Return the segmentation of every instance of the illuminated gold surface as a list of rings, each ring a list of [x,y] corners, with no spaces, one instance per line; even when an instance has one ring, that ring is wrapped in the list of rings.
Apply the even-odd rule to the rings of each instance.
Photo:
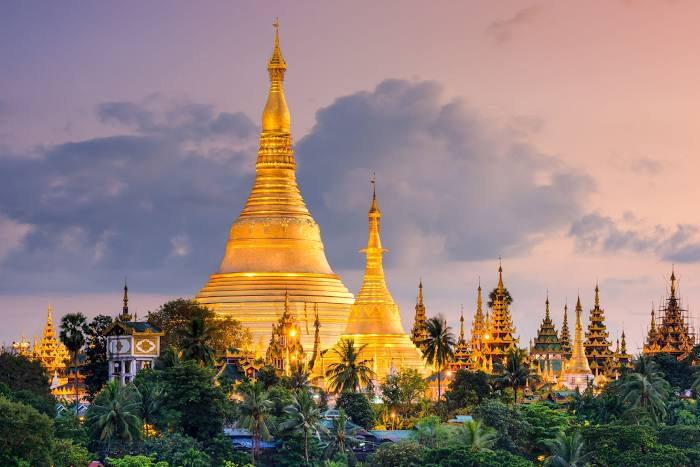
[[[415,369],[425,375],[427,371],[421,352],[412,341],[402,326],[399,308],[387,288],[383,268],[383,251],[380,236],[380,223],[381,213],[377,206],[375,192],[368,215],[369,221],[369,231],[367,247],[363,251],[366,256],[366,267],[362,286],[351,309],[347,327],[341,338],[353,339],[357,347],[367,345],[360,358],[372,361],[372,367],[376,374],[377,381],[381,381],[393,371],[409,368]],[[324,363],[326,367],[335,361],[336,356],[334,352],[328,352]]]
[[[272,326],[282,314],[285,292],[289,292],[290,310],[302,327],[302,346],[312,350],[314,342],[313,328],[306,333],[315,316],[304,316],[304,304],[318,304],[321,327],[320,335],[322,348],[327,348],[335,342],[345,326],[353,296],[333,272],[326,258],[318,226],[307,209],[297,184],[295,172],[295,161],[290,130],[290,117],[284,94],[283,83],[286,64],[280,49],[278,31],[276,27],[274,49],[268,64],[270,83],[268,98],[262,116],[262,129],[256,165],[255,181],[244,209],[231,227],[224,257],[217,272],[211,276],[196,298],[201,303],[209,306],[219,314],[233,316],[252,331],[254,345],[267,347]]]
[[[566,364],[565,374],[570,375],[592,375],[586,355],[584,345],[581,318],[582,309],[579,297],[576,307],[576,324],[574,341],[572,349],[572,357]]]

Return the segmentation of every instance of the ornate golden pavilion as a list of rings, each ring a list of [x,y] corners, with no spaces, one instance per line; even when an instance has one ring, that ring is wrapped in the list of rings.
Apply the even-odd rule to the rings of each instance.
[[[38,344],[35,336],[32,354],[33,359],[39,361],[46,370],[51,378],[57,373],[59,377],[63,377],[70,359],[69,353],[65,346],[57,339],[55,330],[52,320],[52,312],[51,305],[48,305],[47,314],[47,320],[43,330],[42,337]]]
[[[363,282],[355,301],[351,308],[350,316],[345,330],[340,339],[353,339],[357,347],[367,345],[361,355],[363,360],[371,360],[377,381],[383,381],[385,377],[393,371],[400,369],[414,369],[425,376],[429,373],[420,351],[405,331],[401,322],[399,309],[387,287],[383,267],[383,254],[386,250],[382,246],[380,236],[380,225],[381,213],[377,205],[376,190],[373,190],[372,204],[368,213],[369,229],[367,246],[363,251],[366,256],[366,264]],[[337,360],[337,354],[332,350],[328,350],[324,358],[324,364],[326,368]]]
[[[276,24],[274,47],[268,63],[270,86],[267,101],[262,114],[262,129],[256,165],[255,181],[245,206],[236,221],[231,226],[224,256],[216,273],[212,274],[195,299],[220,314],[233,316],[251,331],[255,345],[267,346],[272,326],[284,312],[285,293],[289,295],[288,310],[302,325],[301,342],[304,348],[311,349],[314,343],[314,334],[305,330],[312,328],[314,317],[303,312],[318,307],[321,327],[320,337],[323,348],[331,346],[345,329],[353,296],[331,268],[326,258],[319,228],[306,207],[296,180],[295,170],[296,166],[290,130],[290,116],[283,89],[283,83],[286,65],[280,49],[278,25]]]

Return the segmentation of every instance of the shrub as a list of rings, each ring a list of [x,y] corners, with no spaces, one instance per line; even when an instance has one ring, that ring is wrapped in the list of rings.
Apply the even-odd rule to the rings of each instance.
[[[369,458],[367,466],[371,467],[420,467],[424,465],[424,455],[426,450],[418,443],[414,441],[402,441],[397,443],[388,443],[381,445],[377,451]]]
[[[366,429],[371,428],[374,424],[374,412],[370,403],[366,396],[361,393],[345,392],[338,398],[336,406],[338,408],[343,408],[347,414],[355,424],[359,425]]]

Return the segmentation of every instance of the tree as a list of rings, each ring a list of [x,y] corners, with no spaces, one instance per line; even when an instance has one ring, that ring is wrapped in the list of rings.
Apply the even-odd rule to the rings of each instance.
[[[339,454],[344,457],[351,456],[355,456],[351,448],[360,442],[355,436],[355,430],[348,430],[349,419],[345,412],[341,407],[337,417],[332,420],[332,424],[328,434],[329,440],[324,452],[325,459],[333,459]]]
[[[154,426],[161,412],[161,408],[163,399],[163,389],[161,385],[152,378],[135,379],[134,383],[139,409],[139,413],[144,425],[144,436],[149,437]]]
[[[472,451],[477,452],[485,450],[489,450],[496,444],[496,432],[493,428],[485,426],[478,420],[473,420],[466,423],[458,429],[455,437],[458,444],[464,445]]]
[[[493,390],[489,382],[489,376],[485,373],[481,371],[474,372],[464,369],[460,369],[455,374],[445,394],[445,399],[449,409],[454,410],[462,408],[473,408],[479,405],[492,394]]]
[[[336,402],[336,408],[344,410],[354,423],[361,426],[366,429],[370,429],[373,425],[375,420],[375,415],[370,402],[365,394],[353,392],[345,392],[340,395]]]
[[[184,328],[179,329],[180,347],[183,358],[195,361],[206,366],[212,364],[215,360],[215,354],[213,346],[209,344],[213,341],[214,327],[210,326],[207,317],[198,316],[191,319]]]
[[[490,399],[485,401],[475,409],[473,414],[475,418],[481,421],[486,425],[495,428],[498,434],[495,448],[509,451],[515,453],[520,453],[523,451],[522,447],[527,445],[528,434],[530,430],[530,426],[523,418],[518,406],[510,407],[502,402],[494,399]]]
[[[627,375],[622,385],[621,389],[624,395],[623,401],[627,404],[632,411],[636,411],[640,410],[647,414],[650,421],[655,425],[663,421],[666,415],[666,404],[670,389],[669,384],[663,377],[663,373],[660,372],[657,364],[648,358],[641,357],[635,366],[635,372]]]
[[[585,443],[579,431],[567,435],[563,430],[554,439],[547,442],[550,454],[545,461],[545,465],[553,467],[583,467],[588,465],[589,461],[592,456],[592,452],[585,451]]]
[[[109,454],[112,441],[116,439],[124,441],[133,441],[141,438],[142,422],[138,415],[139,408],[134,389],[130,386],[123,387],[116,381],[110,381],[98,395],[88,409],[86,423],[92,436],[100,442],[107,442],[106,454]]]
[[[273,404],[268,398],[267,392],[263,388],[261,384],[244,383],[239,386],[239,394],[242,398],[239,408],[239,416],[237,421],[240,426],[246,429],[251,433],[253,440],[252,458],[254,463],[257,455],[260,450],[260,445],[261,439],[268,439],[270,435],[267,422]]]
[[[359,390],[374,378],[374,371],[370,368],[371,361],[367,359],[361,360],[362,351],[366,348],[366,344],[357,348],[353,339],[344,338],[332,349],[339,361],[329,365],[326,375],[330,383],[329,388],[332,392],[339,393],[350,391],[355,392]]]
[[[85,343],[85,337],[84,333],[86,326],[86,317],[81,313],[69,313],[64,315],[61,321],[61,330],[59,336],[61,341],[72,355],[74,370],[74,380],[76,405],[75,409],[77,415],[79,402],[78,383],[78,356],[80,351]]]
[[[370,458],[368,464],[371,467],[421,467],[425,465],[424,460],[426,450],[420,443],[412,441],[403,441],[396,443],[384,443],[379,448]]]
[[[109,316],[105,315],[98,315],[93,318],[91,322],[85,326],[85,362],[82,369],[85,373],[85,385],[91,401],[108,380],[107,338],[105,334],[106,329],[113,323],[113,319]]]
[[[494,288],[489,294],[489,299],[487,303],[487,308],[492,308],[496,299],[498,292],[498,288]],[[504,288],[504,293],[503,291],[504,299],[506,305],[510,306],[513,302],[512,296],[507,288]]]
[[[304,363],[299,361],[291,365],[290,376],[283,378],[283,384],[291,390],[308,390],[310,386],[310,373],[307,367]]]
[[[447,445],[450,433],[447,427],[441,423],[440,418],[436,416],[430,416],[419,420],[415,423],[414,430],[411,434],[412,438],[422,445],[428,448],[438,448]]]
[[[90,461],[90,455],[87,449],[83,446],[66,439],[59,439],[54,440],[53,449],[53,462],[52,467],[63,467],[86,466]]]
[[[227,399],[222,389],[216,386],[214,380],[214,373],[208,368],[199,366],[195,361],[184,361],[175,366],[145,374],[143,378],[155,378],[162,386],[162,407],[168,411],[178,426],[182,429],[183,433],[199,440],[206,440],[222,432],[226,410]]]
[[[49,380],[49,376],[44,368],[39,361],[31,360],[27,357],[0,350],[0,383],[6,384],[11,391],[16,392],[22,390],[27,390],[48,400],[54,400],[50,393]]]
[[[299,431],[303,434],[304,444],[304,460],[309,463],[309,438],[313,433],[320,439],[320,432],[324,430],[321,420],[321,414],[310,393],[306,389],[302,389],[295,392],[293,403],[284,408],[287,419],[280,425],[281,431]]]
[[[164,432],[159,436],[146,439],[144,445],[144,451],[150,453],[157,461],[164,462],[172,466],[196,466],[221,465],[212,463],[208,455],[202,451],[202,444],[196,440],[188,436],[178,433],[172,433]]]
[[[525,350],[517,348],[509,348],[506,354],[504,363],[496,363],[494,366],[495,373],[499,375],[497,381],[513,389],[514,397],[514,403],[518,403],[518,389],[535,380],[535,376],[530,374],[530,369],[527,363],[527,355]]]
[[[257,381],[263,384],[263,389],[267,390],[279,383],[280,379],[275,368],[270,365],[264,365],[257,373]]]
[[[391,409],[396,411],[399,416],[404,417],[408,417],[416,412],[415,407],[424,397],[425,392],[427,388],[427,384],[420,374],[414,369],[403,369],[397,374],[390,374],[380,386],[381,390],[382,398],[387,406]]]
[[[463,446],[457,445],[427,451],[424,455],[425,466],[430,467],[533,467],[533,463],[519,456],[510,453],[506,451],[488,451],[490,450],[473,451]]]
[[[523,420],[526,424],[526,440],[524,444],[526,450],[533,458],[540,454],[545,454],[549,451],[547,442],[555,438],[559,433],[567,430],[572,425],[572,417],[568,414],[548,403],[533,403],[524,405],[518,407],[518,411]]]
[[[451,332],[451,328],[447,325],[441,314],[436,317],[430,318],[426,322],[427,337],[425,341],[425,347],[423,356],[427,363],[434,366],[437,370],[438,384],[438,401],[441,396],[441,384],[442,372],[446,364],[453,356],[453,347],[455,343],[454,336]]]
[[[18,465],[22,460],[31,465],[50,465],[52,461],[53,430],[51,419],[33,408],[24,404],[8,400],[7,398],[0,396],[0,465],[7,466]]]

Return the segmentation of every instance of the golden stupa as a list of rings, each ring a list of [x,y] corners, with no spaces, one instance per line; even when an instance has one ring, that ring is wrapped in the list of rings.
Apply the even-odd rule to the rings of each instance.
[[[283,82],[286,65],[280,49],[278,24],[275,24],[275,44],[268,66],[270,85],[268,97],[262,116],[262,129],[256,165],[255,181],[245,207],[231,227],[224,257],[217,272],[211,275],[208,281],[196,297],[197,301],[208,306],[218,313],[236,318],[251,331],[254,345],[268,347],[273,323],[277,322],[283,311],[285,295],[288,291],[292,316],[302,329],[302,346],[312,350],[314,343],[314,308],[318,308],[321,328],[321,343],[324,349],[333,344],[345,328],[353,296],[331,268],[326,258],[319,228],[306,207],[297,184],[295,172],[295,161],[290,130],[290,116],[283,90]]]
[[[583,391],[593,382],[594,378],[586,356],[581,319],[582,307],[579,296],[576,306],[576,323],[574,341],[572,348],[572,356],[565,364],[562,373],[561,384],[571,390],[576,390]]]
[[[353,339],[356,347],[366,346],[361,356],[362,360],[369,360],[376,375],[376,381],[381,382],[389,373],[409,368],[414,369],[425,376],[429,373],[420,351],[405,331],[401,322],[399,309],[387,287],[383,267],[383,251],[380,238],[380,223],[381,213],[377,206],[376,191],[374,191],[369,216],[369,231],[367,247],[363,251],[366,256],[366,266],[363,283],[352,307],[346,329],[340,339]],[[332,350],[325,353],[324,364],[326,368],[338,359],[337,354]]]

